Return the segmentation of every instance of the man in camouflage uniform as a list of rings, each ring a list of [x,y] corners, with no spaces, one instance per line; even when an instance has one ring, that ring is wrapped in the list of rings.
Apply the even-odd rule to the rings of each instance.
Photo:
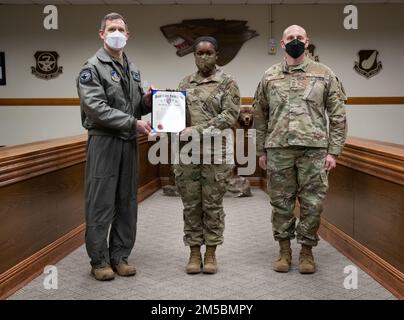
[[[317,233],[320,223],[320,215],[323,209],[323,202],[328,186],[328,172],[336,166],[336,158],[341,153],[346,137],[346,120],[344,103],[346,99],[342,86],[334,74],[327,66],[313,61],[305,56],[304,51],[309,43],[306,31],[299,26],[294,25],[285,29],[281,43],[286,52],[284,61],[269,68],[265,73],[256,91],[254,100],[255,116],[255,127],[257,131],[257,150],[260,166],[267,171],[268,190],[272,208],[272,222],[274,239],[280,243],[280,256],[273,266],[274,270],[280,272],[288,272],[291,264],[291,254],[290,241],[297,233],[297,240],[302,246],[299,259],[299,272],[304,273],[315,273],[315,265],[311,248],[317,245],[318,239]],[[296,219],[293,215],[296,198],[300,201],[300,218],[296,227]],[[330,122],[327,126],[327,116]]]
[[[176,183],[184,205],[184,242],[191,250],[189,261],[186,267],[186,273],[193,274],[202,272],[210,274],[217,273],[217,263],[215,254],[216,246],[223,243],[224,220],[225,216],[222,203],[234,162],[233,157],[233,144],[231,127],[235,124],[239,116],[240,102],[240,96],[238,87],[235,81],[216,66],[217,56],[217,43],[215,39],[210,37],[201,37],[196,40],[194,45],[195,59],[198,71],[182,80],[179,86],[179,90],[186,91],[187,99],[187,127],[181,134],[182,138],[192,132],[192,144],[202,144],[203,139],[208,139],[225,129],[230,129],[221,137],[227,139],[225,144],[216,149],[212,145],[209,150],[199,151],[191,150],[196,163],[186,164],[181,162],[174,167]],[[202,162],[203,152],[209,151],[209,164]],[[200,250],[202,245],[207,245],[203,263]],[[221,163],[211,161],[219,158]],[[182,150],[180,154],[188,153]],[[201,137],[201,141],[194,138]]]

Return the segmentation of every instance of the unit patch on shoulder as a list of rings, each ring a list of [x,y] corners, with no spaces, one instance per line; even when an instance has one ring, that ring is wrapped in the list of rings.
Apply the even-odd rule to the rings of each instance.
[[[140,72],[136,71],[138,72],[135,71],[131,71],[132,76],[133,80],[136,80],[134,81],[140,82],[141,80],[140,76]]]
[[[91,81],[92,79],[92,74],[90,69],[85,69],[81,71],[79,76],[79,80],[81,84],[85,84]]]
[[[241,101],[240,100],[240,96],[238,94],[234,94],[232,97],[232,102],[236,105],[240,105]]]

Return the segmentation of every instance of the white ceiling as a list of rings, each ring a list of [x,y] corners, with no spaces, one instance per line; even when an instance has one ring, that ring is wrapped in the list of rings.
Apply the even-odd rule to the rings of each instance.
[[[185,4],[203,4],[207,5],[224,4],[278,4],[349,4],[372,3],[404,3],[404,0],[0,0],[0,4],[58,4],[77,5],[84,4],[113,5],[124,4],[147,5],[155,5],[157,4],[162,5]]]

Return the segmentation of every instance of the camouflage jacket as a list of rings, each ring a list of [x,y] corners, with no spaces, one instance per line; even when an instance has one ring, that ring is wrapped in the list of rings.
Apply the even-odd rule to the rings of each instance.
[[[205,78],[201,76],[198,72],[184,78],[178,86],[178,90],[186,91],[187,113],[187,125],[197,130],[199,134],[209,135],[210,132],[216,129],[222,130],[232,128],[235,124],[239,116],[240,108],[240,94],[238,86],[234,79],[230,76],[224,73],[220,68],[216,68],[216,72],[209,77]],[[229,144],[233,148],[232,137],[227,137],[230,139]],[[228,147],[222,151],[229,151]]]
[[[265,73],[256,91],[254,99],[255,119],[255,127],[257,131],[257,155],[263,155],[266,148],[296,146],[319,147],[328,148],[328,153],[337,155],[341,153],[346,137],[346,118],[344,102],[346,98],[342,85],[331,70],[326,66],[306,58],[302,64],[295,66],[287,66],[286,61],[272,66]],[[327,126],[327,116],[330,122]]]

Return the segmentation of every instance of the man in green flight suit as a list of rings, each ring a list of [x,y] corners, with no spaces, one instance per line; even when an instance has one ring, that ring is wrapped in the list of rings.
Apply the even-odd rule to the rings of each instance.
[[[149,134],[151,129],[150,124],[141,120],[141,116],[150,112],[151,98],[151,91],[143,92],[139,70],[128,59],[123,50],[129,35],[128,27],[124,18],[116,13],[110,13],[103,18],[99,35],[104,42],[103,47],[83,65],[77,81],[77,88],[80,99],[82,124],[88,131],[87,155],[85,179],[86,248],[91,261],[91,274],[98,280],[112,280],[115,276],[114,271],[121,276],[131,276],[136,274],[136,267],[128,262],[128,258],[135,243],[137,219],[137,192],[138,134]],[[110,227],[109,245],[106,241]]]

